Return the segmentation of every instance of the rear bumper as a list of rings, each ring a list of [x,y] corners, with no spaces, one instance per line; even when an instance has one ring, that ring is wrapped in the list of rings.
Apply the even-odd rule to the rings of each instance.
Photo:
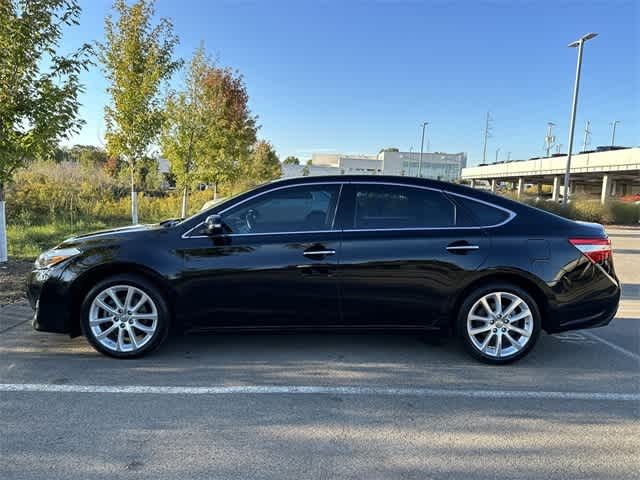
[[[557,333],[565,331],[600,327],[609,324],[617,312],[621,295],[621,288],[613,273],[609,274],[596,265],[583,264],[579,270],[580,274],[565,282],[571,286],[556,297],[555,307],[551,305],[545,330],[550,333]]]

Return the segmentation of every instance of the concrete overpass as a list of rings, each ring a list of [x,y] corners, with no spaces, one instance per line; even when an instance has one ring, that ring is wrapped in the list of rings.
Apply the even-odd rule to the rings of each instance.
[[[640,147],[572,155],[570,193],[599,194],[602,204],[610,197],[640,193]],[[521,196],[525,184],[544,185],[552,185],[552,198],[558,201],[564,179],[567,156],[563,156],[499,163],[461,169],[461,179],[470,181],[472,186],[476,186],[480,180],[488,181],[494,193],[498,182],[512,182],[516,187],[517,196]]]

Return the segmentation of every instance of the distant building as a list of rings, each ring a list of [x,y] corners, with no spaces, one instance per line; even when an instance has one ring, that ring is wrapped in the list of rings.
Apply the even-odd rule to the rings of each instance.
[[[460,177],[462,168],[466,167],[467,159],[466,153],[423,153],[421,163],[419,152],[391,152],[385,151],[375,155],[327,154],[312,154],[311,163],[306,170],[308,176],[352,174],[377,175],[381,174],[407,176],[418,176],[446,181],[457,181]],[[299,165],[283,165],[283,177],[287,178],[301,176],[305,173],[305,166]]]
[[[382,161],[377,155],[358,155],[336,154],[312,154],[312,165],[317,166],[328,166],[340,169],[342,174],[382,174]]]
[[[465,168],[467,163],[467,155],[463,152],[450,154],[441,152],[427,153],[422,153],[422,161],[420,161],[420,152],[381,152],[378,156],[382,162],[382,170],[384,174],[421,177],[452,182],[459,180],[461,175],[462,168]]]

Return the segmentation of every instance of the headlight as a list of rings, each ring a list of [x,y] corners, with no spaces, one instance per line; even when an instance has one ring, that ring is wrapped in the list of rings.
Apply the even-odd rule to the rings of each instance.
[[[77,248],[59,248],[61,249],[54,248],[43,253],[39,256],[35,262],[35,269],[45,269],[57,264],[65,260],[81,253]]]

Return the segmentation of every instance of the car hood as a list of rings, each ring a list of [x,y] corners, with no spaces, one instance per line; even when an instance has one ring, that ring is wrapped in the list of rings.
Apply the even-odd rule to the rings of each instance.
[[[136,235],[146,232],[162,229],[163,227],[159,224],[141,224],[137,225],[134,225],[110,229],[108,229],[72,236],[60,244],[64,246],[75,244],[89,242],[95,239],[102,239],[107,240],[111,238],[118,238],[123,236]]]

